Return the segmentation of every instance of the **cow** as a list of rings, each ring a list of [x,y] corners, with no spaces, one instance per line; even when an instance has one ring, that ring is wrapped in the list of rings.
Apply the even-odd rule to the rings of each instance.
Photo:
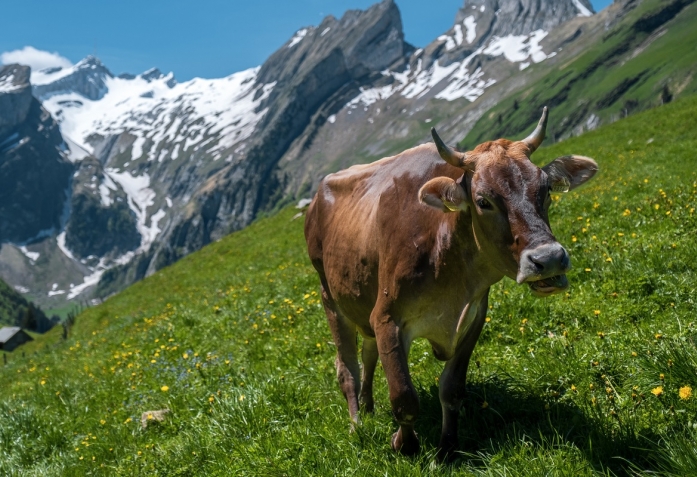
[[[393,415],[399,426],[391,440],[392,449],[406,455],[418,453],[420,446],[414,427],[419,410],[419,399],[410,376],[407,359],[413,339],[428,339],[436,359],[446,362],[439,380],[439,397],[442,408],[442,430],[437,455],[448,458],[458,447],[458,419],[469,361],[487,315],[489,287],[506,277],[528,285],[534,296],[545,297],[568,288],[566,273],[571,267],[569,255],[552,233],[548,217],[552,192],[565,192],[583,184],[595,175],[599,167],[593,159],[576,155],[561,156],[540,169],[529,158],[545,138],[548,115],[546,106],[534,132],[521,141],[499,140],[483,143],[465,154],[448,147],[432,128],[433,141],[366,165],[357,165],[323,178],[306,214],[305,233],[309,257],[320,278],[322,302],[337,351],[336,364],[337,379],[348,404],[352,427],[360,423],[359,409],[373,412],[373,379],[378,357],[385,371]],[[362,373],[358,362],[357,333],[362,334]]]

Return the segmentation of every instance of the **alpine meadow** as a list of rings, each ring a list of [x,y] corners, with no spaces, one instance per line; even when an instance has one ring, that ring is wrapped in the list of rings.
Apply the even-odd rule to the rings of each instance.
[[[0,342],[0,476],[17,476],[585,476],[697,476],[697,3],[693,0],[617,0],[596,14],[589,0],[464,0],[451,28],[421,49],[406,42],[397,0],[383,0],[364,10],[349,10],[340,18],[326,16],[319,25],[300,28],[260,66],[214,79],[195,78],[181,82],[155,68],[138,75],[113,73],[95,56],[38,70],[18,61],[0,66],[0,317],[5,337]],[[417,339],[408,351],[409,372],[420,401],[415,426],[421,451],[409,458],[391,450],[391,437],[398,428],[382,363],[375,372],[374,412],[360,411],[360,423],[353,422],[336,376],[337,351],[322,303],[320,281],[308,255],[304,226],[309,201],[326,175],[357,164],[369,163],[430,141],[432,126],[462,152],[498,138],[520,140],[533,130],[544,107],[548,107],[547,139],[530,159],[540,167],[561,156],[582,155],[598,162],[594,180],[568,192],[551,188],[550,229],[571,258],[568,290],[538,299],[527,285],[505,278],[490,288],[486,317],[467,372],[467,393],[459,413],[459,449],[444,459],[437,455],[443,417],[438,385],[444,364],[426,339]]]
[[[568,294],[535,300],[526,288],[506,280],[492,288],[489,314],[469,371],[469,395],[461,412],[463,453],[452,465],[439,464],[434,458],[440,423],[437,380],[442,368],[421,340],[412,348],[410,362],[422,409],[416,428],[424,449],[417,458],[400,457],[388,448],[394,427],[384,377],[378,369],[375,393],[377,409],[351,434],[345,404],[336,384],[333,364],[335,352],[319,301],[317,277],[306,256],[301,219],[293,219],[296,209],[288,208],[208,246],[78,316],[67,340],[55,329],[25,346],[26,358],[12,357],[0,376],[0,473],[11,475],[620,475],[658,472],[664,475],[691,475],[697,472],[697,359],[695,311],[697,173],[695,167],[697,98],[689,97],[537,151],[535,159],[540,164],[571,151],[581,151],[597,160],[602,170],[594,182],[576,191],[554,196],[550,220],[558,238],[568,249],[574,264]],[[169,408],[166,420],[142,427],[141,413]]]

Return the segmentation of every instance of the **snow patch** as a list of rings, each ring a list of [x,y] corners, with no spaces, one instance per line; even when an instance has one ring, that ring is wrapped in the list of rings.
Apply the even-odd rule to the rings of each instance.
[[[328,27],[322,31],[320,35],[322,37],[326,35],[331,29],[331,27]]]
[[[67,248],[65,242],[66,237],[66,233],[67,232],[63,231],[56,237],[58,247],[65,256],[73,260],[77,261],[77,260]]]
[[[362,87],[360,89],[360,94],[348,103],[347,102],[346,107],[355,107],[360,103],[366,106],[368,106],[376,102],[390,97],[394,92],[393,85],[388,85],[388,86],[372,88],[367,89]]]
[[[470,15],[463,21],[466,31],[466,39],[469,45],[475,40],[476,36],[476,24],[474,16]]]
[[[493,56],[497,56],[504,55],[507,60],[511,62],[522,62],[530,58],[535,64],[542,61],[548,57],[543,51],[539,43],[549,34],[543,30],[537,30],[528,36],[524,35],[510,35],[503,37],[494,37],[483,53]]]
[[[455,48],[456,48],[457,45],[455,41],[451,36],[447,35],[442,35],[437,38],[438,41],[445,41],[446,52],[447,51],[449,51]]]
[[[22,85],[14,85],[14,74],[13,74],[0,79],[0,93],[10,93],[18,90],[22,88]]]
[[[116,191],[118,189],[116,185],[113,181],[109,176],[105,174],[102,182],[99,186],[99,190],[100,194],[101,202],[104,207],[109,207],[113,202],[110,195],[110,190]]]
[[[454,27],[454,32],[455,30],[454,36],[455,34],[454,39],[457,45],[459,46],[462,44],[463,40],[463,34],[461,25],[457,24]]]
[[[296,32],[296,34],[292,37],[288,46],[288,48],[291,48],[300,42],[307,34],[309,30],[307,27]]]
[[[67,296],[67,300],[71,300],[88,288],[92,286],[97,285],[99,281],[105,270],[106,269],[97,269],[91,274],[85,277],[82,284],[75,286],[71,286],[70,291]],[[49,291],[49,296],[51,296],[50,293]]]
[[[333,115],[329,116],[327,120],[328,120],[329,123],[334,124],[336,120],[336,115]]]
[[[90,154],[88,151],[76,143],[66,136],[64,136],[64,142],[67,149],[66,157],[69,161],[73,163],[78,162],[89,156]]]
[[[158,226],[159,221],[166,216],[166,212],[162,209],[160,209],[149,217],[149,226],[148,223],[148,214],[147,209],[154,204],[156,194],[150,187],[150,179],[147,172],[140,176],[133,176],[130,172],[126,171],[121,172],[114,168],[107,168],[105,172],[105,180],[107,176],[122,187],[128,198],[128,203],[129,207],[135,214],[137,218],[137,229],[141,237],[141,244],[137,252],[147,251],[156,238],[160,234],[161,230]],[[166,201],[171,208],[171,200]]]
[[[30,290],[27,288],[20,285],[16,285],[15,284],[14,289],[20,293],[25,294],[29,292]]]
[[[22,246],[18,248],[23,254],[33,262],[35,262],[40,257],[40,253],[38,252],[32,252],[28,250],[26,246]]]
[[[579,16],[583,16],[585,17],[592,16],[592,12],[579,1],[581,0],[572,0],[573,3],[579,12]]]

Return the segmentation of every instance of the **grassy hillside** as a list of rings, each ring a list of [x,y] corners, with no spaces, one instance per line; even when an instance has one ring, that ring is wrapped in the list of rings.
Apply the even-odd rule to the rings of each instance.
[[[579,134],[600,124],[606,124],[633,113],[663,104],[681,96],[693,94],[697,89],[695,78],[697,61],[697,4],[692,0],[644,0],[613,29],[576,59],[556,67],[540,81],[501,101],[481,118],[460,145],[466,150],[491,136],[522,137],[528,133],[529,126],[536,121],[543,106],[549,106],[552,114],[548,136],[557,140]]]
[[[469,372],[470,391],[462,413],[463,457],[450,467],[433,461],[441,420],[436,381],[443,366],[431,356],[427,342],[416,341],[410,359],[423,410],[416,425],[425,451],[416,458],[401,458],[388,448],[394,426],[384,376],[379,371],[376,386],[376,410],[355,433],[349,433],[348,413],[334,376],[334,349],[317,296],[318,282],[305,254],[301,220],[290,220],[295,210],[287,209],[207,247],[79,316],[71,337],[63,343],[57,329],[27,345],[28,358],[13,357],[0,372],[0,475],[586,475],[627,474],[635,470],[697,475],[697,358],[694,286],[697,281],[696,208],[697,198],[697,98],[688,98],[539,151],[535,159],[543,163],[561,154],[578,153],[596,157],[602,171],[589,186],[556,198],[550,218],[558,238],[569,249],[574,265],[569,293],[543,300],[531,297],[528,289],[507,280],[492,288],[490,313]],[[140,418],[144,411],[171,409],[167,421],[141,429]]]

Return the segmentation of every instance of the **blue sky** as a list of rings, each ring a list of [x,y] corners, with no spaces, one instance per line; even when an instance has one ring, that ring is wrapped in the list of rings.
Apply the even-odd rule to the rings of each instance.
[[[260,64],[303,26],[318,25],[324,16],[331,14],[339,18],[347,9],[365,9],[378,0],[164,0],[121,0],[113,2],[96,2],[92,0],[24,0],[5,3],[0,21],[0,53],[22,49],[27,46],[58,54],[74,63],[89,54],[95,54],[116,74],[126,72],[137,74],[155,66],[165,72],[172,71],[180,81],[196,77],[221,77]],[[423,46],[451,27],[456,13],[464,0],[395,0],[402,14],[406,40],[416,46]],[[612,0],[590,0],[597,11],[610,4]],[[0,59],[17,58],[10,55]]]

